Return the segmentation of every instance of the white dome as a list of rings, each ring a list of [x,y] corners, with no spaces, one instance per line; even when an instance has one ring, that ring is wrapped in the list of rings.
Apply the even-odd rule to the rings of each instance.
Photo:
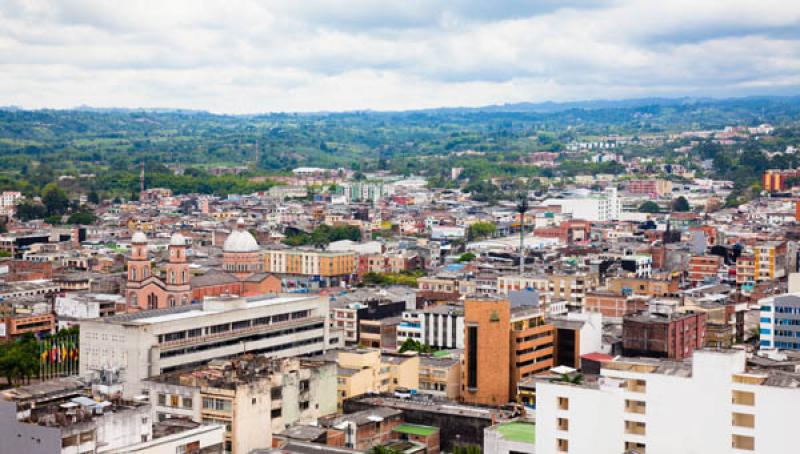
[[[184,246],[186,245],[186,241],[185,237],[181,234],[180,233],[176,233],[171,236],[170,243],[171,246]]]
[[[259,251],[259,246],[255,238],[246,230],[238,229],[231,232],[231,233],[225,241],[223,247],[223,252],[255,252]]]
[[[132,243],[140,244],[145,243],[148,241],[147,236],[140,230],[138,230],[133,234],[132,239]]]

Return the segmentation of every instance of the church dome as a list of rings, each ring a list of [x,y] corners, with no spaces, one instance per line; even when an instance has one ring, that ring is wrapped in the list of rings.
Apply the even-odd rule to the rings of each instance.
[[[244,221],[241,218],[237,223],[237,229],[231,232],[231,233],[225,241],[223,245],[223,252],[256,252],[260,250],[256,240],[244,227]]]
[[[133,234],[132,239],[132,243],[136,244],[140,244],[147,243],[148,240],[146,235],[140,230],[138,230]]]

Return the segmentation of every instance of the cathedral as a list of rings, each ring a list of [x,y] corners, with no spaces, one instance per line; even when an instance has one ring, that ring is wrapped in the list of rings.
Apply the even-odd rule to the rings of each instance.
[[[186,254],[187,247],[186,240],[179,232],[172,235],[168,248],[168,261],[163,267],[163,276],[153,272],[153,265],[149,257],[147,236],[139,230],[133,235],[131,254],[127,262],[126,300],[129,308],[142,310],[171,307],[199,302],[206,296],[217,296],[225,294],[245,296],[270,293],[279,293],[281,289],[281,281],[277,277],[263,272],[263,256],[257,241],[244,227],[244,222],[240,219],[235,230],[229,235],[223,245],[223,265],[221,270],[215,269],[193,278],[190,272]]]

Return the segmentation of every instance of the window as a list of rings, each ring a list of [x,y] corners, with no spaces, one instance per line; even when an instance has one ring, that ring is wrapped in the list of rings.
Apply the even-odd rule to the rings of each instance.
[[[732,415],[732,424],[733,426],[750,428],[754,428],[754,420],[755,418],[753,414],[738,413],[734,412]]]
[[[468,348],[467,357],[467,387],[473,389],[477,388],[478,382],[477,384],[478,351],[477,353],[478,345],[478,326],[469,326],[467,329],[467,338]]]
[[[569,410],[569,399],[565,397],[558,397],[557,402],[559,411],[560,410]]]
[[[754,406],[755,402],[755,395],[753,392],[749,392],[734,390],[732,393],[732,403],[735,405]]]
[[[738,435],[733,434],[732,437],[732,448],[740,450],[746,450],[751,451],[755,450],[755,444],[754,437],[750,436]]]
[[[275,401],[276,400],[281,400],[282,398],[282,388],[278,387],[276,387],[271,389],[271,400]]]
[[[302,410],[307,410],[309,407],[309,402],[307,401],[302,401],[300,402],[299,403],[299,408],[302,412]]]
[[[299,383],[299,391],[302,392],[306,391],[308,390],[310,385],[310,381],[307,379],[303,380],[302,379]]]
[[[282,409],[280,408],[276,408],[278,409],[273,409],[271,412],[271,418],[280,418],[282,413]]]
[[[203,400],[203,409],[222,412],[231,412],[232,407],[230,400],[217,398],[205,397]]]
[[[557,452],[568,452],[568,447],[569,445],[568,440],[564,439],[557,439],[556,442],[556,448]]]
[[[170,406],[173,407],[178,407],[179,405],[179,401],[180,397],[176,395],[171,395],[170,398]]]
[[[182,402],[183,409],[184,408],[191,409],[193,405],[193,402],[191,397],[183,397]]]
[[[158,404],[161,406],[166,406],[166,395],[164,394],[158,394]]]

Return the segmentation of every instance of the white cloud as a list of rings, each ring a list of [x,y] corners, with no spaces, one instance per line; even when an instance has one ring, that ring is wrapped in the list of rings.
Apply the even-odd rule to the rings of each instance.
[[[472,106],[506,102],[686,95],[732,96],[758,93],[795,92],[800,83],[800,3],[777,0],[691,0],[546,1],[409,0],[404,2],[348,1],[173,0],[116,2],[96,0],[47,1],[41,0],[0,0],[0,104],[30,107],[71,107],[79,105],[141,107],[181,107],[233,113],[290,110],[404,109],[443,106]]]

